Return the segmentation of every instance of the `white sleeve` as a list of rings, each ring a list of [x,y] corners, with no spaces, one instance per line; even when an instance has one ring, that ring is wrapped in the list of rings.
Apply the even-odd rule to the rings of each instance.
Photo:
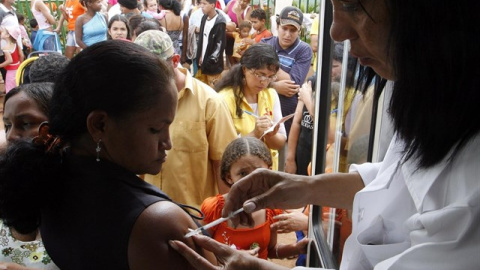
[[[275,98],[273,106],[273,122],[276,123],[281,120],[282,116],[283,117],[282,113],[281,108],[279,97],[277,92],[275,90]],[[284,124],[285,123],[282,123],[277,133],[278,134],[283,134],[286,138],[286,130]]]
[[[360,165],[356,164],[352,164],[349,169],[349,172],[358,172],[360,175],[363,181],[365,186],[366,186],[375,179],[382,165],[382,163],[365,163]]]

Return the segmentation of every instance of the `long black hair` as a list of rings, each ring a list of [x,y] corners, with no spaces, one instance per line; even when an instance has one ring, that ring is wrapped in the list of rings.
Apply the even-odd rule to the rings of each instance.
[[[134,43],[118,40],[110,40],[91,45],[73,58],[55,83],[54,89],[49,108],[50,133],[64,143],[51,149],[64,149],[71,142],[87,133],[86,122],[88,114],[94,110],[101,110],[118,119],[152,108],[159,97],[167,91],[165,86],[173,82],[173,73],[171,66],[142,47]],[[21,233],[33,232],[38,226],[40,219],[40,209],[45,202],[51,202],[59,191],[58,186],[65,174],[61,154],[66,155],[65,151],[46,151],[53,145],[41,143],[38,139],[21,141],[9,145],[5,153],[0,154],[0,218],[4,219],[6,225],[12,226]]]
[[[168,10],[172,10],[173,12],[176,16],[180,16],[182,8],[181,4],[176,0],[159,0],[158,2],[163,8]]]
[[[228,73],[215,85],[215,90],[218,92],[225,88],[229,87],[233,88],[236,106],[236,113],[240,118],[243,113],[241,106],[243,97],[245,78],[243,71],[244,67],[248,69],[259,69],[266,68],[272,71],[277,72],[280,66],[278,56],[273,47],[270,45],[262,43],[258,43],[249,47],[244,53],[241,58],[240,63],[232,67]]]
[[[456,2],[427,0],[420,1],[412,0],[388,0],[387,4],[391,17],[390,45],[396,79],[390,105],[390,113],[393,119],[394,127],[398,134],[406,143],[406,159],[417,158],[419,168],[431,167],[446,157],[452,149],[454,154],[480,131],[480,121],[478,117],[478,107],[480,103],[480,57],[477,40],[480,33],[477,14],[471,10],[479,6],[479,1],[473,0]]]

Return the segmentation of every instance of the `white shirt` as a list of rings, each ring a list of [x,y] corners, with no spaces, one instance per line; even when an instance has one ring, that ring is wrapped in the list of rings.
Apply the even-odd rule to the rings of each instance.
[[[346,240],[341,267],[342,270],[359,269],[391,270],[398,269],[445,270],[449,269],[480,269],[480,133],[475,138],[465,145],[452,162],[447,159],[428,169],[416,169],[415,160],[410,160],[401,165],[403,143],[393,138],[383,163],[356,165],[352,165],[351,171],[358,171],[367,186],[356,194],[354,201],[352,235]]]
[[[209,34],[213,27],[217,18],[218,14],[216,14],[213,18],[209,19],[207,18],[204,28],[203,37],[199,37],[202,38],[203,38],[202,46],[202,50],[201,57],[203,63],[203,61],[204,55],[206,51],[207,45],[208,47],[209,38]]]
[[[190,26],[195,25],[196,27],[200,27],[201,25],[201,20],[204,14],[201,8],[198,9],[192,13],[189,19],[189,24]],[[225,18],[226,22],[227,23],[231,22],[231,19],[226,13],[219,9],[216,9],[217,12]]]

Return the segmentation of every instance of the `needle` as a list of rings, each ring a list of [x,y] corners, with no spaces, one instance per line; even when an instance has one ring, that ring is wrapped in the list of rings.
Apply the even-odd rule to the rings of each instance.
[[[243,212],[243,208],[241,208],[232,213],[227,217],[223,217],[216,220],[208,224],[191,231],[186,234],[185,237],[187,238],[200,233],[202,230],[206,230],[219,224],[225,221],[242,212]]]

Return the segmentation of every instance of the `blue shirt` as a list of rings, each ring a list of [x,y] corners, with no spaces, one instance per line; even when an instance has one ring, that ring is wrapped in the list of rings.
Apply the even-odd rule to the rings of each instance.
[[[278,37],[271,37],[262,39],[261,42],[273,46],[278,55],[280,63],[280,68],[284,71],[289,74],[292,81],[301,86],[304,82],[309,71],[313,53],[311,47],[306,43],[302,41],[298,38],[289,48],[283,50],[278,41]],[[282,115],[285,116],[294,113],[295,111],[298,100],[298,96],[294,95],[291,97],[287,97],[279,94],[282,112]],[[288,135],[291,127],[292,119],[285,122],[285,127]]]

